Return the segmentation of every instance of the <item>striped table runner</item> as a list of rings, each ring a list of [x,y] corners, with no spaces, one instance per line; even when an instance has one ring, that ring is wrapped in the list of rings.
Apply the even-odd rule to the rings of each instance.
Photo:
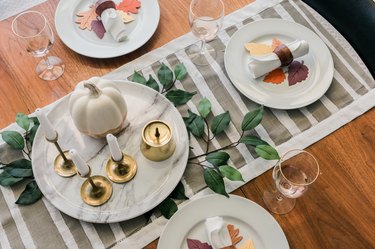
[[[197,67],[187,58],[186,49],[197,41],[191,33],[185,35],[152,52],[125,65],[105,76],[109,79],[129,79],[135,70],[154,77],[162,62],[171,67],[178,63],[184,63],[189,75],[182,81],[176,82],[176,88],[198,92],[180,111],[185,117],[187,108],[197,113],[197,106],[200,99],[206,96],[211,102],[214,116],[228,110],[233,121],[223,135],[213,140],[214,148],[236,141],[240,135],[240,125],[244,114],[258,106],[238,92],[227,77],[223,60],[225,47],[234,32],[250,22],[266,18],[279,18],[297,22],[316,32],[327,45],[334,60],[334,77],[331,87],[321,99],[306,107],[294,110],[286,111],[265,108],[265,115],[261,125],[255,129],[255,133],[274,146],[281,154],[291,148],[304,148],[321,139],[327,135],[373,107],[375,103],[375,82],[359,57],[343,37],[325,20],[318,14],[299,0],[259,0],[225,17],[223,30],[219,33],[218,38],[210,43],[219,51],[216,61],[205,67]],[[24,187],[0,188],[0,248],[141,248],[159,236],[166,223],[165,219],[156,213],[152,214],[150,221],[143,216],[124,222],[109,224],[91,224],[74,219],[58,211],[44,198],[31,206],[19,206],[13,203]],[[246,182],[263,173],[272,166],[271,162],[258,158],[251,148],[241,144],[230,151],[232,163],[240,170]],[[205,187],[201,168],[193,165],[188,165],[182,180],[190,198],[192,199],[212,192]],[[2,143],[0,147],[0,160],[6,162],[21,156]],[[192,154],[200,154],[205,149],[204,144],[192,137],[191,140]],[[227,189],[231,191],[240,186],[238,182],[226,182]],[[46,111],[55,105],[46,106]],[[11,125],[8,129],[15,129],[15,125]]]

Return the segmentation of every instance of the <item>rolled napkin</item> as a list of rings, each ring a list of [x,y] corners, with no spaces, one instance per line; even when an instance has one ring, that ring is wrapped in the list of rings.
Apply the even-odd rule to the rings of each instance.
[[[215,216],[217,217],[208,218],[206,219],[205,224],[206,229],[209,240],[210,243],[213,249],[219,249],[231,246],[232,244],[231,238],[229,232],[226,227],[224,223],[223,218],[221,217]]]
[[[126,29],[126,27],[123,22],[121,17],[117,14],[116,7],[114,2],[109,0],[99,0],[96,4],[96,14],[98,14],[101,18],[104,27],[106,31],[110,33],[114,39],[118,42],[122,42],[126,40],[127,36]]]
[[[254,79],[264,75],[269,72],[281,66],[286,66],[290,64],[293,60],[304,55],[308,53],[309,49],[308,43],[304,40],[296,40],[287,44],[282,44],[275,48],[273,52],[269,54],[260,56],[251,56],[250,61],[248,64],[248,67],[252,76]]]

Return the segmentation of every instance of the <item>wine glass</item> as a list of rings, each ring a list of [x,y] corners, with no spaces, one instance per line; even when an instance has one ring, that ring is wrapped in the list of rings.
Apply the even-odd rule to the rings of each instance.
[[[213,40],[216,36],[222,25],[223,18],[224,14],[224,5],[222,0],[192,0],[190,4],[189,15],[189,21],[193,34],[201,40],[201,46],[193,45],[188,48],[187,53],[192,62],[197,65],[208,65],[212,59],[216,58],[216,50],[205,42]],[[211,55],[206,58],[206,54]]]
[[[310,153],[306,151],[298,149],[293,149],[284,154],[275,166],[273,170],[273,178],[275,182],[275,189],[263,191],[263,199],[268,209],[273,212],[279,214],[285,214],[289,212],[294,208],[296,200],[294,199],[303,195],[308,190],[308,186],[312,184],[319,176],[319,165],[315,157]]]
[[[24,49],[35,57],[42,57],[42,60],[37,65],[35,70],[39,77],[44,80],[54,80],[58,78],[63,74],[65,66],[61,60],[61,59],[55,56],[46,56],[49,51],[52,47],[54,42],[54,34],[45,16],[39,12],[35,11],[27,11],[18,15],[12,22],[12,32],[18,37],[19,42]]]

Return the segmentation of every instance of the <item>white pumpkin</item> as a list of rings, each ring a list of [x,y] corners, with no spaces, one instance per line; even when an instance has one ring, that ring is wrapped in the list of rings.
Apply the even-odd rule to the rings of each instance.
[[[115,84],[108,80],[102,79],[98,77],[94,77],[86,81],[80,82],[76,87],[70,97],[69,104],[70,113],[76,127],[79,131],[90,136],[97,138],[105,137],[109,133],[116,134],[124,128],[124,124],[127,114],[127,106],[123,96]]]

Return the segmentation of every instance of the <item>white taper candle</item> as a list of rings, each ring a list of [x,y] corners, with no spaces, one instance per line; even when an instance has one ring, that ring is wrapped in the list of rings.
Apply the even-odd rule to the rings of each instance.
[[[75,149],[71,149],[69,152],[70,157],[74,163],[77,169],[81,176],[87,176],[89,173],[89,168],[85,161],[83,159],[78,153]]]
[[[122,159],[123,155],[118,143],[116,137],[111,134],[107,134],[106,138],[109,146],[112,158],[115,161],[120,161]]]
[[[57,133],[53,127],[51,123],[48,119],[44,112],[39,108],[35,111],[36,116],[38,119],[40,123],[40,126],[44,132],[46,137],[48,140],[52,140],[56,139],[57,135]]]

